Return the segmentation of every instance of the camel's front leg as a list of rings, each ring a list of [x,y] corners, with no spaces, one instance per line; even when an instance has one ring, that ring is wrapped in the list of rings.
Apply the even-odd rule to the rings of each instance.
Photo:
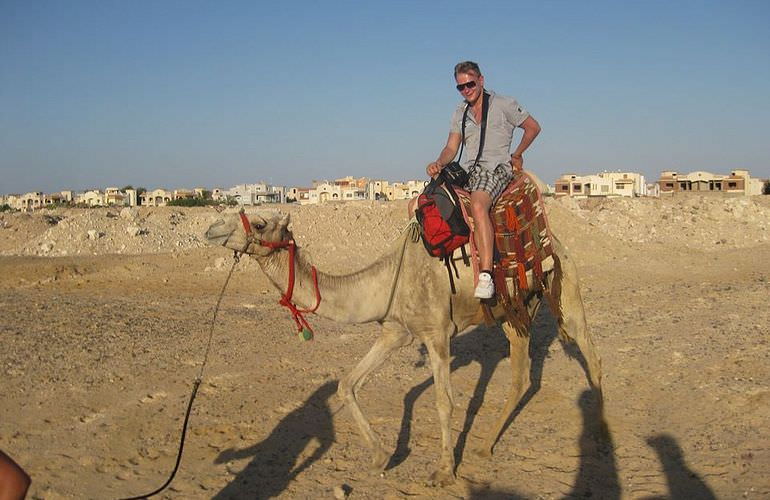
[[[451,425],[451,419],[454,402],[451,387],[449,358],[450,354],[450,333],[442,332],[425,339],[425,344],[429,352],[434,381],[436,397],[436,402],[441,428],[441,454],[437,470],[431,475],[430,482],[435,485],[445,486],[454,482],[455,477],[454,470],[455,465],[454,461]]]
[[[381,442],[372,429],[357,400],[357,393],[369,375],[387,359],[393,351],[410,343],[412,339],[411,334],[401,326],[395,323],[384,323],[381,335],[370,350],[351,372],[351,373],[340,382],[337,393],[350,410],[366,443],[373,452],[372,468],[376,470],[383,470],[387,463],[389,456],[383,449]]]

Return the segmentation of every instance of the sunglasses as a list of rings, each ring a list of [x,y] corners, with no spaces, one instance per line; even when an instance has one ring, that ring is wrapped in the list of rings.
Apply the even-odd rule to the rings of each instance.
[[[460,84],[456,85],[456,89],[461,92],[465,89],[471,89],[475,88],[477,84],[476,81],[470,81],[463,84]]]

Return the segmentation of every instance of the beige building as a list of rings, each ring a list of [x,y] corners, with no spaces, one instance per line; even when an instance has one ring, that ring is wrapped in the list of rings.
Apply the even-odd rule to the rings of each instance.
[[[298,202],[301,204],[307,204],[309,199],[309,194],[310,188],[297,187],[293,187],[286,190],[286,202]]]
[[[744,169],[735,169],[729,175],[715,174],[705,171],[696,171],[685,174],[680,174],[675,171],[663,171],[657,183],[661,194],[672,194],[680,192],[715,193],[720,193],[742,195],[755,195],[762,194],[762,190],[765,180],[761,179],[751,178],[749,171]]]
[[[425,186],[425,181],[411,180],[404,182],[397,182],[391,183],[384,180],[373,180],[368,182],[367,187],[367,195],[369,199],[376,200],[389,200],[387,201],[406,199],[410,199],[420,194]]]
[[[21,205],[20,206],[20,201],[21,195],[19,194],[14,193],[0,196],[0,205],[7,205],[11,208],[15,210],[19,210]]]
[[[555,181],[555,196],[569,196],[577,198],[600,197],[624,197],[645,196],[647,192],[644,176],[638,173],[630,172],[604,172],[582,176],[575,174],[565,174]]]
[[[76,202],[80,205],[92,206],[105,206],[105,197],[103,192],[99,190],[90,190],[78,194],[76,198]]]
[[[24,211],[32,211],[41,208],[45,205],[45,197],[44,193],[40,192],[31,192],[23,194],[18,200],[16,209]]]
[[[146,191],[140,195],[141,203],[142,206],[164,206],[173,199],[173,192],[160,188],[149,191],[151,190]]]
[[[331,201],[348,201],[363,200],[367,198],[367,193],[366,188],[368,181],[366,178],[356,178],[348,176],[331,182],[327,181],[313,181],[313,187],[307,190],[307,197],[303,196],[303,188],[294,188],[293,193],[299,194],[299,198],[294,198],[301,204],[312,204],[325,203]]]
[[[154,207],[167,205],[171,200],[186,199],[190,199],[198,197],[202,198],[206,189],[202,188],[186,189],[166,190],[162,188],[158,188],[151,191],[146,191],[139,196],[142,206],[152,206]],[[222,191],[217,188],[215,191]]]
[[[41,192],[30,192],[23,195],[11,194],[3,198],[8,205],[14,209],[24,211],[32,211],[59,203],[67,203],[73,201],[73,195],[71,191],[63,191],[56,193],[45,194]]]
[[[112,205],[137,206],[137,199],[136,190],[132,189],[128,189],[124,191],[121,190],[116,187],[109,187],[105,189],[104,196],[104,205]]]

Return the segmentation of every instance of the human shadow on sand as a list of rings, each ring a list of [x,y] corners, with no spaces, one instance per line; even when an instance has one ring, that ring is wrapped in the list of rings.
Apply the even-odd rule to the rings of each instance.
[[[266,439],[250,447],[238,450],[232,449],[222,451],[214,462],[221,463],[253,456],[251,461],[232,481],[212,498],[219,499],[260,499],[273,497],[279,495],[291,481],[310,465],[322,457],[334,442],[334,431],[332,412],[327,401],[337,390],[337,381],[330,381],[318,388],[303,405],[285,416]],[[299,461],[303,453],[309,446],[314,448],[310,454]]]
[[[684,459],[683,451],[674,438],[668,434],[661,434],[647,438],[648,445],[654,449],[663,467],[669,491],[669,498],[673,500],[686,499],[713,500],[716,496],[699,475],[689,468]]]
[[[451,342],[451,351],[454,356],[450,364],[450,372],[475,362],[480,365],[480,374],[468,405],[462,430],[458,435],[455,451],[455,462],[460,463],[465,449],[467,438],[475,418],[483,403],[486,390],[498,364],[509,356],[508,340],[498,327],[478,326],[472,330],[454,337]],[[529,355],[531,359],[530,378],[530,386],[502,429],[501,436],[526,405],[540,389],[544,364],[550,346],[557,337],[557,322],[545,304],[534,319],[530,332]],[[404,412],[395,450],[386,468],[392,468],[403,462],[410,453],[409,443],[415,402],[433,383],[434,378],[430,377],[410,390],[404,397]],[[577,347],[570,344],[563,344],[569,356],[577,359],[586,373],[586,362]],[[421,361],[418,365],[425,363]]]
[[[578,399],[578,405],[581,409],[582,421],[582,431],[579,440],[580,458],[577,475],[574,485],[567,498],[598,498],[610,500],[619,499],[622,495],[619,481],[613,441],[604,417],[602,404],[596,399],[596,394],[590,390],[585,390]]]

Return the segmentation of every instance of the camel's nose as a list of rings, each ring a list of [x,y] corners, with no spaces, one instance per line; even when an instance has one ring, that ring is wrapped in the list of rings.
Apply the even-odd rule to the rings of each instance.
[[[205,234],[205,238],[211,242],[217,244],[224,244],[231,231],[227,229],[226,225],[224,220],[220,219],[210,225],[208,229]]]

